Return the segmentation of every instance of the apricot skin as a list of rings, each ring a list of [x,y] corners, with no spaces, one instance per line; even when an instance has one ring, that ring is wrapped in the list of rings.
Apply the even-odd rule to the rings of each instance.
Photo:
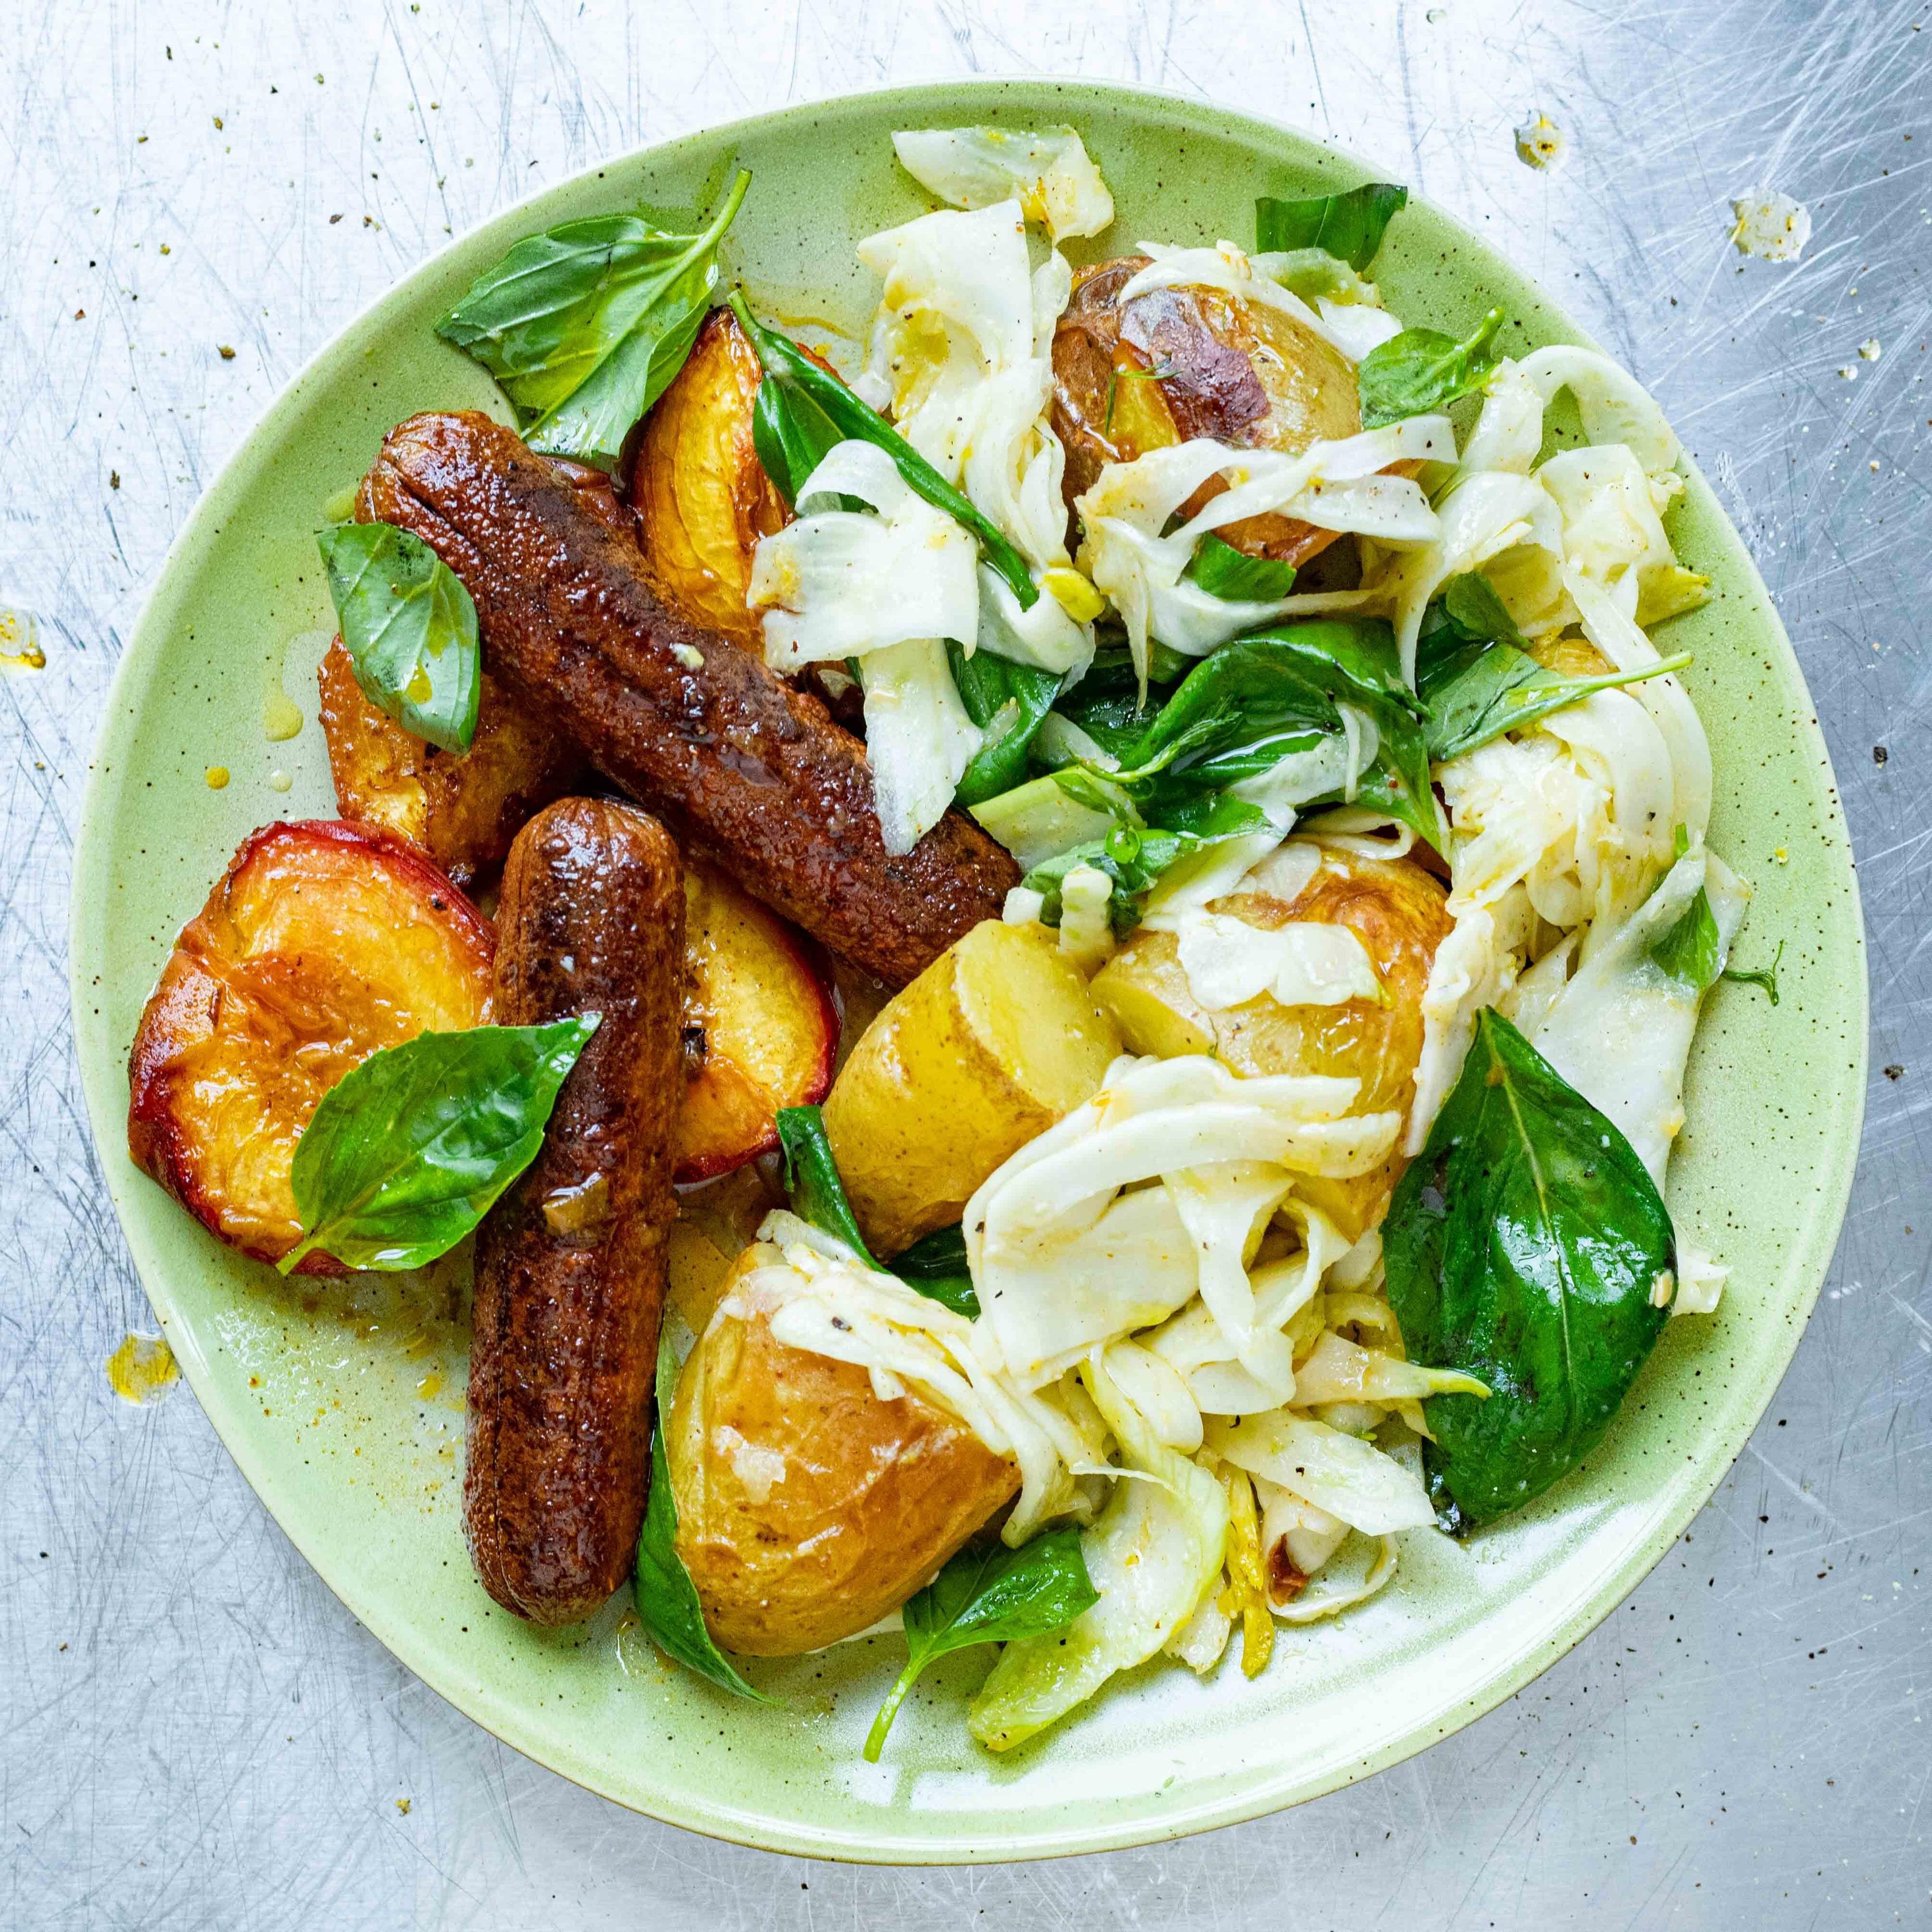
[[[460,1030],[488,1019],[494,934],[488,922],[413,844],[380,829],[331,821],[279,822],[251,834],[180,936],[144,1010],[130,1054],[129,1150],[133,1160],[219,1238],[258,1259],[274,1262],[296,1244],[300,1230],[289,1178],[296,1143],[325,1093],[370,1053],[429,1030]],[[298,1272],[342,1273],[332,1257],[311,1253]]]

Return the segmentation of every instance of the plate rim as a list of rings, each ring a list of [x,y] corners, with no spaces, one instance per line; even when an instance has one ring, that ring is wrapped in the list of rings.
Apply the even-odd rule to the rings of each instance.
[[[1075,1822],[976,1835],[970,1843],[903,1829],[890,1837],[814,1826],[668,1784],[646,1798],[600,1784],[590,1767],[557,1764],[498,1690],[444,1664],[346,1576],[313,1553],[301,1522],[284,1516],[278,1478],[254,1450],[254,1438],[213,1387],[212,1372],[195,1348],[176,1347],[184,1372],[210,1424],[261,1504],[334,1596],[410,1672],[490,1734],[560,1777],[639,1814],[751,1849],[868,1865],[979,1864],[1076,1856],[1164,1842],[1273,1814],[1356,1783],[1439,1742],[1503,1702],[1558,1660],[1608,1616],[1661,1559],[1720,1484],[1774,1400],[1806,1329],[1841,1235],[1854,1180],[1869,1091],[1869,974],[1862,904],[1849,826],[1814,705],[1797,736],[1824,772],[1828,808],[1822,827],[1849,890],[1844,916],[1855,959],[1850,1114],[1813,1212],[1823,1250],[1768,1366],[1762,1402],[1697,1446],[1688,1486],[1657,1513],[1558,1626],[1534,1637],[1472,1694],[1425,1711],[1360,1760],[1264,1780],[1184,1810],[1096,1826]],[[286,406],[352,336],[377,323],[450,256],[561,192],[644,159],[674,161],[683,150],[756,135],[812,116],[903,100],[941,124],[962,124],[970,101],[1017,91],[1066,94],[1070,116],[1090,103],[1131,116],[1152,105],[1188,120],[1188,130],[1243,138],[1253,129],[1315,149],[1370,180],[1378,171],[1352,149],[1277,118],[1170,89],[1048,73],[1020,72],[900,80],[774,108],[602,156],[485,217],[424,256],[331,334],[251,419],[161,557],[110,681],[94,736],[74,842],[68,928],[69,989],[77,1059],[100,1173],[143,1288],[172,1346],[178,1311],[164,1267],[123,1204],[122,1174],[111,1156],[127,1106],[110,1042],[102,1066],[89,1066],[83,969],[96,956],[88,919],[105,902],[85,887],[105,866],[112,803],[107,751],[137,687],[158,673],[166,647],[156,614],[175,574],[229,513],[246,459]],[[1765,636],[1808,699],[1810,689],[1782,620],[1743,536],[1688,451],[1683,467],[1732,538],[1768,626]],[[1534,291],[1564,339],[1598,346],[1535,279],[1427,196],[1411,191],[1416,204]]]

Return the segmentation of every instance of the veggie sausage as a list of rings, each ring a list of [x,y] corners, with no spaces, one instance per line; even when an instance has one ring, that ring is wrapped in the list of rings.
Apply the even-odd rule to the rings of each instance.
[[[895,986],[906,983],[982,919],[998,916],[1018,872],[1006,852],[963,814],[949,813],[908,854],[888,855],[883,846],[864,746],[833,722],[819,700],[779,679],[752,652],[677,616],[650,587],[644,555],[615,500],[553,460],[532,453],[510,430],[478,413],[418,415],[391,430],[359,495],[358,515],[407,528],[428,543],[464,583],[475,602],[489,666],[577,742],[604,776],[664,817],[683,844],[711,853],[754,896],[861,968]]]
[[[571,799],[553,804],[524,827],[512,845],[503,874],[494,975],[494,1017],[501,1024],[532,1024],[595,1011],[602,1019],[562,1088],[538,1159],[486,1216],[478,1235],[464,1503],[470,1547],[481,1581],[499,1604],[538,1624],[567,1624],[591,1615],[623,1581],[632,1564],[646,1502],[651,1400],[674,1202],[672,1133],[683,1090],[680,1054],[685,902],[680,854],[662,826],[641,812],[619,802]]]

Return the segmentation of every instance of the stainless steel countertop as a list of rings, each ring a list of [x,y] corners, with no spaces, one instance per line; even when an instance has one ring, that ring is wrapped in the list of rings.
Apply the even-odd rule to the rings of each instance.
[[[584,7],[575,0],[339,0],[330,8],[14,0],[0,22],[0,598],[38,614],[46,668],[0,675],[6,832],[0,848],[0,1551],[2,1921],[20,1928],[698,1927],[1031,1925],[1784,1928],[1926,1924],[1932,1892],[1930,1600],[1932,1598],[1932,658],[1924,638],[1932,535],[1932,18],[1922,0],[1645,0],[1612,8],[1558,0],[1152,0],[1143,8],[984,0]],[[1655,390],[1750,542],[1804,662],[1850,814],[1871,944],[1874,1079],[1857,1190],[1838,1260],[1792,1370],[1739,1464],[1672,1554],[1589,1640],[1496,1713],[1399,1769],[1291,1814],[1174,1846],[1031,1868],[894,1872],[830,1868],[716,1844],[631,1815],[518,1756],[422,1688],[358,1628],[268,1520],[185,1390],[139,1408],[112,1394],[102,1364],[127,1330],[153,1328],[95,1166],[73,1060],[64,963],[70,853],[90,745],[116,658],[170,539],[246,428],[315,347],[450,233],[601,156],[756,110],[896,80],[1035,68],[1211,95],[1336,139],[1447,207],[1538,277]],[[1729,198],[1762,182],[1808,203],[1816,233],[1796,267],[1743,260],[1728,245]],[[1516,159],[1511,130],[1540,108],[1570,136],[1567,164],[1540,174]]]

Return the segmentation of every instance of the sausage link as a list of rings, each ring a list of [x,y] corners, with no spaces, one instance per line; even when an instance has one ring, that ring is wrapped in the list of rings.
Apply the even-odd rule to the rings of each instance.
[[[645,556],[614,497],[526,447],[509,429],[474,412],[416,416],[391,430],[360,493],[357,514],[411,530],[440,554],[471,592],[490,668],[549,718],[614,785],[663,815],[682,842],[714,855],[748,891],[855,964],[892,985],[905,984],[980,920],[998,917],[1018,871],[1007,854],[964,814],[950,812],[907,854],[884,851],[864,746],[833,722],[817,698],[792,688],[750,651],[676,616],[651,588]]]
[[[524,827],[512,845],[502,878],[494,982],[494,1016],[500,1024],[532,1024],[595,1011],[602,1019],[562,1086],[538,1159],[486,1216],[478,1235],[464,1502],[470,1547],[478,1576],[496,1601],[538,1624],[568,1624],[593,1613],[629,1573],[645,1507],[652,1387],[675,1200],[671,1184],[674,1124],[682,1093],[680,1059],[685,904],[680,854],[662,826],[642,812],[616,802],[573,799],[553,804]]]

